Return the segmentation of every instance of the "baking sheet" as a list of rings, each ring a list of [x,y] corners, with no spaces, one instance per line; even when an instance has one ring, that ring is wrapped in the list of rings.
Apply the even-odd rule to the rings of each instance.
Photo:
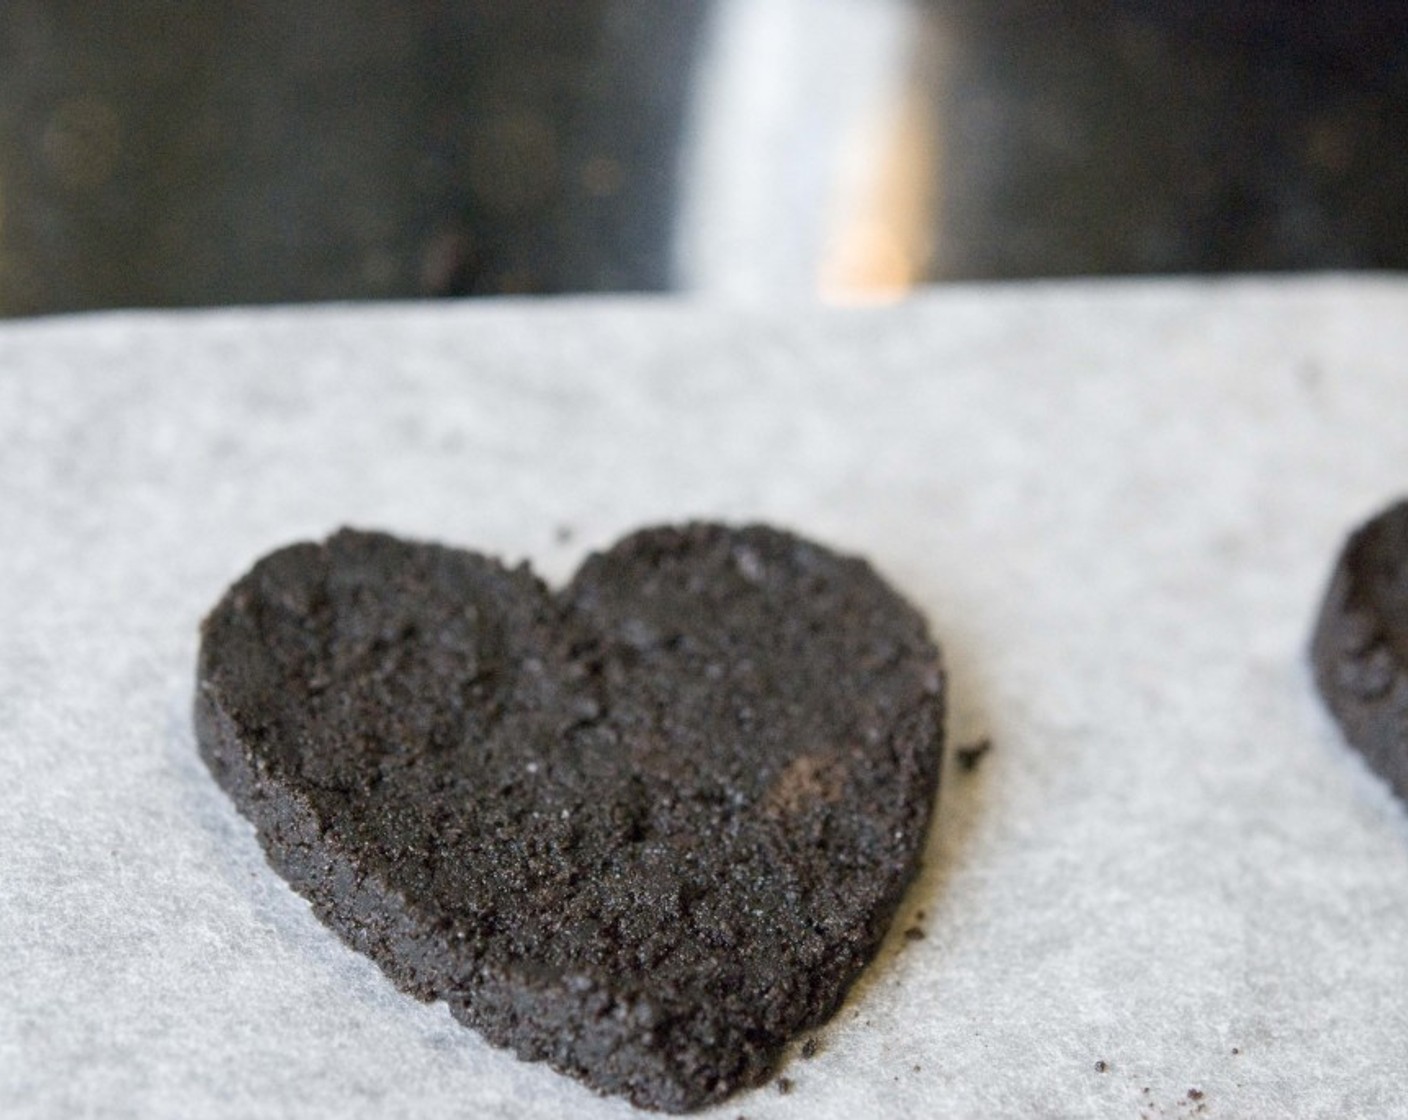
[[[925,868],[881,954],[807,1059],[787,1063],[792,1093],[767,1087],[729,1100],[718,1116],[1408,1116],[1408,823],[1403,810],[1344,748],[1313,693],[1304,659],[1308,629],[1336,549],[1349,527],[1408,488],[1408,284],[1390,279],[1076,284],[947,289],[883,309],[764,311],[640,298],[94,316],[0,325],[0,1025],[0,1112],[7,1116],[628,1117],[634,1109],[484,1044],[439,1006],[413,1003],[321,926],[263,862],[253,835],[196,760],[188,715],[198,621],[226,584],[269,548],[351,523],[528,559],[552,581],[633,526],[694,517],[773,521],[867,557],[928,615],[951,668],[951,742],[991,737],[994,749],[971,775],[949,767]]]

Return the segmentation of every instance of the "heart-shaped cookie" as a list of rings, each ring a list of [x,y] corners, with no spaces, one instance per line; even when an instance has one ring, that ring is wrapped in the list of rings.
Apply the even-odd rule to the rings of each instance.
[[[1407,804],[1408,800],[1408,499],[1394,504],[1357,529],[1343,546],[1317,619],[1311,645],[1312,667],[1320,693],[1342,729],[1346,740]]]
[[[203,624],[195,714],[200,750],[215,777],[254,824],[269,861],[349,945],[371,956],[400,987],[424,999],[445,998],[455,1016],[492,1041],[644,1106],[683,1112],[766,1077],[792,1034],[829,1016],[880,940],[917,866],[939,779],[944,685],[937,651],[918,616],[864,564],[777,530],[699,525],[645,530],[588,559],[568,586],[555,594],[530,573],[470,552],[355,531],[273,552],[230,588]]]

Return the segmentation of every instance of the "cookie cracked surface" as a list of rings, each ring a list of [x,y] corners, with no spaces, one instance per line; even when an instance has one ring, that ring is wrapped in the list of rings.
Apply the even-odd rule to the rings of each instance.
[[[1315,626],[1311,646],[1312,666],[1318,690],[1342,729],[1345,739],[1390,786],[1401,800],[1408,804],[1408,501],[1402,501],[1375,517],[1351,534],[1338,559]]]
[[[767,1078],[789,1038],[829,1017],[878,945],[919,862],[940,772],[944,684],[938,654],[921,619],[865,564],[775,529],[699,524],[643,530],[587,560],[566,588],[553,593],[524,567],[512,569],[472,552],[352,530],[271,553],[231,587],[203,624],[195,709],[198,746],[213,775],[255,826],[268,860],[348,944],[372,957],[399,987],[423,999],[446,999],[454,1015],[493,1042],[649,1108],[690,1111]]]

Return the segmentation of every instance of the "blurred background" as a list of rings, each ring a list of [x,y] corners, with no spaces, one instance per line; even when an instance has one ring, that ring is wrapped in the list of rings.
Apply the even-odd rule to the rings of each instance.
[[[710,296],[855,302],[893,298],[921,283],[1055,276],[1408,267],[1408,4],[1395,0],[988,0],[493,0],[244,4],[6,0],[0,4],[0,315],[102,308],[610,291],[681,291]]]

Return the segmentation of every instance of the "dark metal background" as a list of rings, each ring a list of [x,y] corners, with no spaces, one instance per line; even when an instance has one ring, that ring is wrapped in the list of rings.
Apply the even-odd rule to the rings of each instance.
[[[99,3],[22,0],[0,4],[0,309],[13,313],[123,305],[170,305],[662,287],[668,282],[674,163],[703,3],[692,0],[479,0],[463,3]]]
[[[671,285],[679,190],[676,170],[711,6],[708,0],[473,0],[461,3],[96,3],[14,0],[0,4],[0,314],[80,309],[495,293],[663,289]],[[946,51],[929,93],[941,135],[932,279],[1145,272],[1405,267],[1408,254],[1408,5],[1397,3],[1230,2],[933,0],[920,10]]]

